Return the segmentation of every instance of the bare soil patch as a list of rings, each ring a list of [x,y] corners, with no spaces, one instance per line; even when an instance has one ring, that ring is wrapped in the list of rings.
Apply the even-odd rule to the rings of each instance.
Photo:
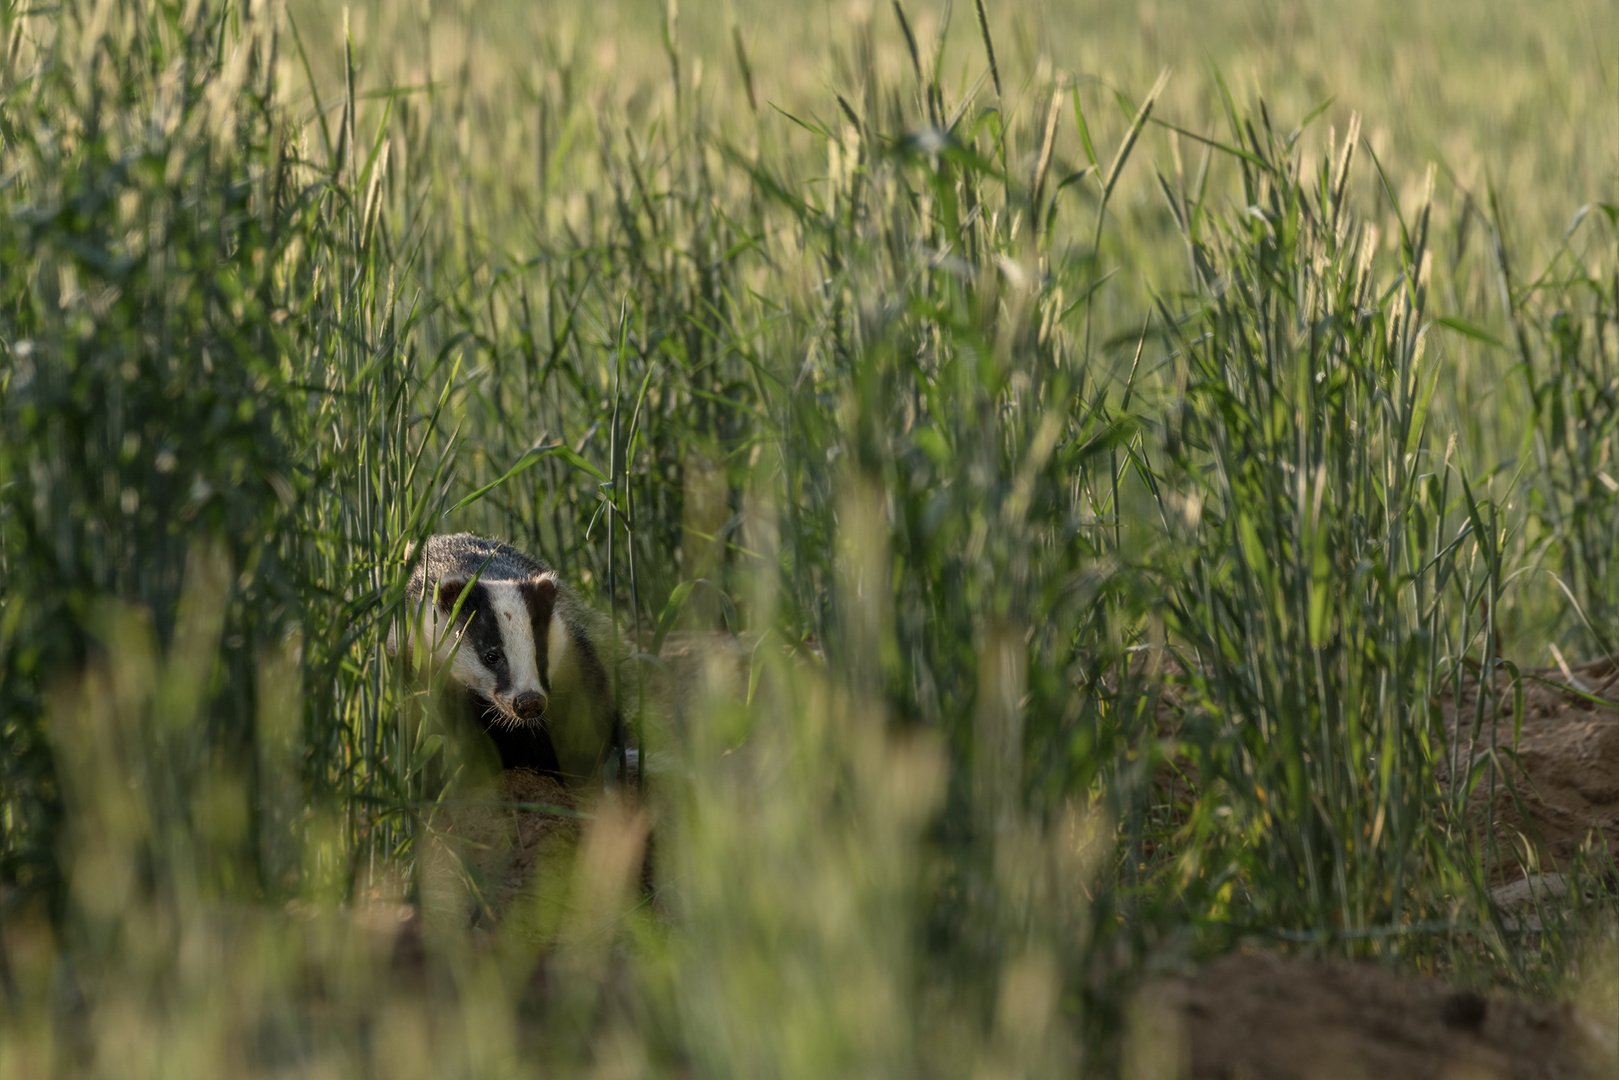
[[[1598,865],[1619,859],[1619,710],[1606,703],[1619,700],[1619,663],[1605,659],[1572,668],[1521,669],[1521,728],[1515,731],[1513,680],[1506,670],[1497,671],[1492,693],[1486,694],[1480,723],[1478,678],[1464,678],[1459,695],[1448,691],[1440,701],[1446,744],[1436,772],[1443,790],[1452,790],[1452,760],[1462,764],[1455,772],[1464,777],[1493,754],[1501,767],[1492,786],[1486,765],[1468,799],[1468,824],[1477,829],[1492,821],[1497,853],[1492,862],[1492,884],[1501,885],[1525,879],[1526,872],[1550,874],[1567,870],[1580,853],[1595,856]],[[1174,769],[1163,767],[1157,780],[1172,800],[1184,786],[1183,776],[1197,782],[1196,766],[1186,759],[1177,759]],[[1173,688],[1161,698],[1156,712],[1160,733],[1173,736],[1181,724]]]
[[[1435,980],[1397,975],[1373,963],[1290,960],[1269,954],[1231,955],[1192,975],[1162,981],[1146,991],[1132,1055],[1151,1071],[1198,1080],[1484,1080],[1594,1080],[1619,1074],[1611,1028],[1619,1018],[1593,1019],[1566,1005],[1545,1005],[1451,990]]]
[[[525,896],[535,896],[520,922],[557,923],[582,830],[575,795],[555,778],[524,769],[506,770],[489,788],[476,790],[446,804],[431,821],[421,872],[422,907],[429,921],[442,920],[448,925],[485,926],[509,920]]]
[[[1619,1077],[1619,1015],[1591,1016],[1571,1007],[1456,991],[1435,979],[1399,975],[1374,964],[1299,960],[1268,953],[1227,956],[1192,975],[1162,981],[1147,988],[1132,1052],[1142,1064],[1137,1073],[1214,1080],[1316,1080],[1404,1078],[1527,1080]],[[1491,894],[1509,929],[1538,930],[1545,909],[1574,906],[1576,880],[1563,874],[1584,858],[1587,871],[1608,866],[1611,878],[1583,878],[1584,900],[1619,890],[1610,860],[1619,854],[1619,711],[1598,699],[1619,700],[1619,665],[1605,659],[1576,667],[1522,670],[1520,724],[1515,732],[1513,680],[1502,670],[1484,699],[1483,723],[1478,725],[1480,680],[1471,677],[1440,702],[1447,743],[1439,781],[1449,791],[1452,759],[1463,764],[1457,775],[1495,755],[1503,770],[1492,786],[1485,771],[1467,800],[1468,826],[1481,830],[1489,820],[1496,840]],[[1159,707],[1160,724],[1169,731],[1178,723],[1170,700]],[[1167,788],[1174,778],[1167,769],[1160,778]]]
[[[1491,695],[1485,694],[1482,724],[1478,724],[1478,680],[1465,682],[1459,700],[1450,694],[1443,703],[1447,738],[1459,747],[1456,760],[1480,762],[1494,749],[1505,770],[1492,787],[1486,775],[1469,797],[1469,816],[1481,822],[1486,808],[1492,811],[1499,857],[1491,877],[1500,882],[1523,878],[1523,866],[1536,864],[1545,871],[1564,870],[1581,850],[1619,854],[1619,711],[1591,700],[1592,696],[1612,701],[1619,692],[1619,666],[1606,659],[1564,671],[1557,668],[1524,671],[1521,733],[1514,740],[1513,689],[1509,673],[1498,672]],[[1450,784],[1449,752],[1440,773],[1441,783]]]

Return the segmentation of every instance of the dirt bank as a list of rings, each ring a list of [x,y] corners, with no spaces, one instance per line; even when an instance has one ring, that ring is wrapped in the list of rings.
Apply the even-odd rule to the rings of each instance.
[[[1537,862],[1546,871],[1566,869],[1580,850],[1619,852],[1619,711],[1591,700],[1598,697],[1612,702],[1619,691],[1619,666],[1605,659],[1565,671],[1555,668],[1523,672],[1522,728],[1514,746],[1514,691],[1509,673],[1499,672],[1494,682],[1494,695],[1485,694],[1482,724],[1478,714],[1478,680],[1469,680],[1463,687],[1459,702],[1449,694],[1443,703],[1447,738],[1457,746],[1456,760],[1479,762],[1495,748],[1505,771],[1492,788],[1486,775],[1469,798],[1470,817],[1480,821],[1486,806],[1492,809],[1499,854],[1491,875],[1499,883],[1523,877],[1523,867]],[[1447,753],[1439,778],[1449,787],[1451,755]]]
[[[1230,955],[1192,975],[1159,982],[1143,995],[1129,1055],[1137,1075],[1186,1077],[1192,1080],[1486,1080],[1594,1080],[1619,1075],[1619,1018],[1594,1018],[1565,1005],[1544,1005],[1450,990],[1438,981],[1397,975],[1373,963],[1290,960],[1268,954]]]

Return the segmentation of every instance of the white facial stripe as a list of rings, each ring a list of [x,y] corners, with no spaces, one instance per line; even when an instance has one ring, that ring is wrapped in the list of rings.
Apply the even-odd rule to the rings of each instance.
[[[569,644],[567,626],[562,618],[560,612],[554,608],[547,635],[548,653],[548,676],[554,687]]]
[[[486,667],[476,655],[476,651],[470,642],[466,642],[456,651],[451,668],[451,673],[454,679],[471,689],[478,691],[487,697],[492,698],[496,690],[497,682],[496,676]],[[446,650],[454,649],[460,635],[451,635],[445,646]]]
[[[507,581],[491,583],[488,588],[494,613],[498,620],[510,673],[509,695],[514,698],[528,691],[544,693],[539,674],[532,620],[527,603],[517,583]]]
[[[459,683],[488,697],[494,693],[497,681],[493,673],[482,664],[470,642],[463,640],[465,631],[458,631],[430,604],[424,604],[424,632],[435,646],[434,656],[437,663],[449,663],[452,677]]]

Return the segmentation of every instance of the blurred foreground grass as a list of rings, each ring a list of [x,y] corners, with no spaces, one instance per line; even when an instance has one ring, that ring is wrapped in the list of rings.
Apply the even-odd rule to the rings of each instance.
[[[1470,677],[1611,651],[1616,620],[1615,121],[1601,5],[1568,5],[1565,20],[1447,5],[1276,8],[986,11],[832,6],[730,16],[649,6],[395,5],[337,8],[105,2],[0,11],[0,724],[2,1075],[1047,1074],[1115,1070],[1128,993],[1145,976],[1247,944],[1379,957],[1401,967],[1611,1004],[1611,904],[1541,935],[1510,934],[1486,903],[1486,886],[1536,854],[1477,845],[1467,785],[1513,782],[1481,749],[1514,726],[1513,699],[1481,696],[1467,744],[1445,742],[1441,707]],[[477,914],[491,887],[476,845],[455,846],[455,813],[482,792],[427,700],[382,650],[412,539],[466,527],[544,555],[614,617],[642,651],[619,675],[648,759],[651,818],[590,798],[505,930],[426,908],[422,867],[446,849]],[[717,659],[673,707],[659,650],[673,627],[748,641],[741,675]],[[638,867],[650,820],[655,882],[643,895]],[[1579,873],[1613,866],[1597,842]]]

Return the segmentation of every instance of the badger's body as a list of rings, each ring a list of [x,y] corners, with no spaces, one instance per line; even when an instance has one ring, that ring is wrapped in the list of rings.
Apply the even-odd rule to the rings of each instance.
[[[466,533],[429,537],[408,583],[410,634],[420,632],[436,663],[449,665],[451,678],[464,689],[470,711],[495,743],[505,768],[527,767],[555,774],[568,783],[596,779],[622,735],[609,665],[616,661],[616,639],[610,621],[583,603],[546,564],[500,542]]]

